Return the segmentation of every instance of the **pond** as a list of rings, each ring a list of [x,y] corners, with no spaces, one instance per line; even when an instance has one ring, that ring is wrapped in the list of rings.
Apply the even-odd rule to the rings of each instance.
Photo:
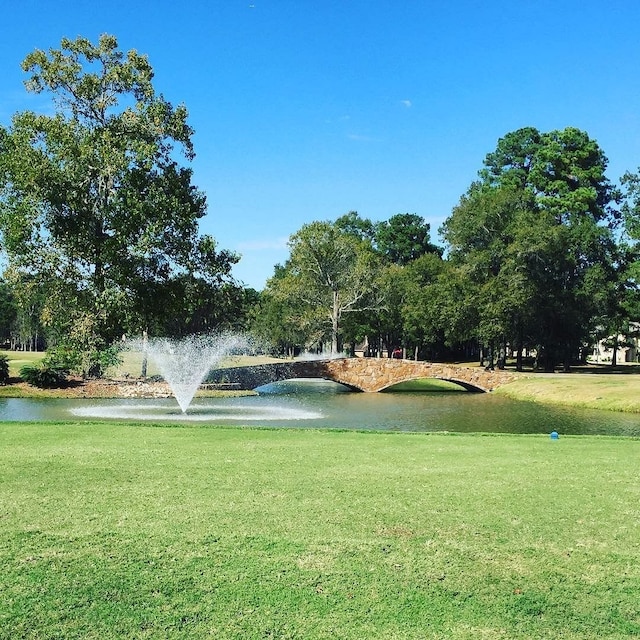
[[[187,414],[182,414],[175,400],[86,400],[0,399],[0,420],[19,421],[102,420],[119,420],[271,427],[326,428],[366,430],[430,432],[434,431],[545,434],[555,431],[567,435],[612,435],[640,437],[640,415],[552,406],[513,400],[497,395],[455,391],[376,393],[354,393],[332,382],[296,380],[277,383],[260,388],[259,395],[217,398],[195,398]]]

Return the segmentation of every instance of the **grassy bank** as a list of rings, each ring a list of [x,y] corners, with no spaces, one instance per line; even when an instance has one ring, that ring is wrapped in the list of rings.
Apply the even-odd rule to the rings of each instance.
[[[496,390],[495,393],[521,400],[527,400],[544,403],[559,404],[588,408],[628,412],[640,412],[640,374],[615,372],[607,373],[596,373],[576,372],[570,373],[536,374],[524,374],[517,380]]]
[[[14,351],[0,350],[0,355],[8,357],[9,363],[9,373],[12,378],[17,378],[22,367],[26,365],[33,365],[39,363],[44,358],[45,354],[44,352],[29,351]]]
[[[640,528],[639,440],[541,437],[424,435],[156,427],[121,424],[0,424],[0,638],[257,638],[512,639],[516,638],[615,639],[638,637],[640,630]]]

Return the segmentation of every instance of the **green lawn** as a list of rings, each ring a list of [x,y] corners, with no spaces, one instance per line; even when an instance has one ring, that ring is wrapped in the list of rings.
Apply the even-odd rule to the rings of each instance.
[[[520,400],[526,400],[545,403],[569,405],[579,407],[628,412],[640,413],[640,376],[634,368],[633,373],[610,372],[596,373],[577,372],[573,373],[534,374],[524,374],[517,380],[496,390],[495,393],[508,396]]]
[[[397,384],[385,391],[388,392],[422,391],[429,392],[459,392],[464,393],[465,389],[457,384],[442,380],[436,379],[423,378]]]
[[[10,377],[18,377],[20,369],[24,366],[39,363],[44,357],[46,352],[24,351],[12,351],[0,350],[0,354],[8,357],[9,361]]]
[[[638,638],[640,629],[640,440],[599,437],[478,436],[435,434],[373,434],[325,431],[235,429],[113,424],[4,424],[0,426],[0,638],[211,638],[494,639],[601,639]]]

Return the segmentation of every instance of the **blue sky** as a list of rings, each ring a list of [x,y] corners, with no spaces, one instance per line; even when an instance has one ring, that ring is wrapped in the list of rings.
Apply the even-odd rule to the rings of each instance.
[[[287,259],[286,239],[308,221],[332,220],[352,209],[373,220],[384,220],[397,213],[418,213],[431,224],[432,237],[475,177],[485,156],[505,133],[527,125],[546,131],[575,125],[599,142],[610,161],[608,175],[612,181],[640,165],[640,3],[635,0],[514,0],[506,1],[354,0],[241,0],[151,1],[23,0],[4,21],[0,41],[0,123],[7,125],[16,110],[48,108],[45,98],[25,93],[20,63],[31,50],[58,48],[61,38],[81,35],[95,41],[102,32],[117,36],[121,49],[146,53],[155,72],[155,88],[174,104],[185,103],[195,134],[194,183],[207,194],[209,211],[200,228],[215,237],[221,247],[238,251],[243,257],[233,273],[246,285],[261,289],[277,263]]]

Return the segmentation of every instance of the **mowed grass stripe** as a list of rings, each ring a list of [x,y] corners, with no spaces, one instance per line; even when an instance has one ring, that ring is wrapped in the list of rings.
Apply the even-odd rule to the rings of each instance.
[[[631,439],[566,437],[554,442],[544,436],[478,436],[435,434],[373,434],[321,431],[203,428],[88,423],[51,425],[0,424],[0,638],[632,638],[640,633],[640,441]]]

